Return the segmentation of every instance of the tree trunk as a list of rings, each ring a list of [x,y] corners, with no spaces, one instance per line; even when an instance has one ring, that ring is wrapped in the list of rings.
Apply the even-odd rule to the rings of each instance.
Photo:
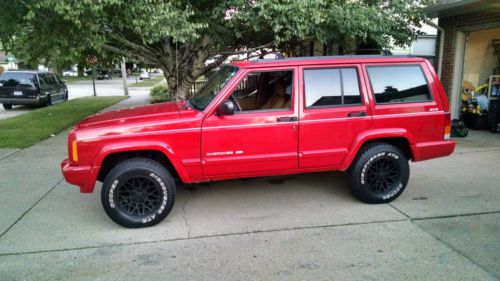
[[[77,67],[78,76],[81,77],[85,76],[84,75],[84,68],[82,64],[78,64]]]
[[[205,64],[206,56],[201,56],[198,58],[182,61],[169,61],[169,64],[161,67],[167,82],[167,84],[172,93],[179,99],[184,99],[189,98],[191,94],[191,90],[197,78],[206,73],[215,67],[215,66],[206,67]],[[216,64],[220,65],[221,61]]]

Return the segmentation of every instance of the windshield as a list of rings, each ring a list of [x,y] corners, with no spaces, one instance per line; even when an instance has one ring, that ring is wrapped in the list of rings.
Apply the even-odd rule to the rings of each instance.
[[[6,86],[13,87],[17,86],[30,87],[34,87],[36,84],[36,78],[35,74],[30,73],[14,72],[6,72],[1,75],[0,76],[0,86]]]
[[[231,79],[237,72],[238,68],[233,66],[222,66],[219,70],[209,77],[209,78],[205,83],[189,100],[193,107],[199,110],[204,110],[210,103],[220,91]]]

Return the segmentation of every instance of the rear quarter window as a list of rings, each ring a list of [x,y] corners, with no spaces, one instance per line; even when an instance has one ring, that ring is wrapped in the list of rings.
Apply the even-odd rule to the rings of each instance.
[[[367,70],[374,97],[377,104],[404,103],[421,102],[432,101],[432,96],[427,81],[421,68],[419,65],[406,65],[402,66],[368,66]]]

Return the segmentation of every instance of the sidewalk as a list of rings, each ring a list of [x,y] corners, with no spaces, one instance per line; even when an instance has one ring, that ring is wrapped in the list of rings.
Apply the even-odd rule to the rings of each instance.
[[[59,165],[66,153],[66,132],[31,147],[0,158],[0,262],[0,280],[135,280],[139,279],[200,280],[498,280],[500,255],[500,173],[493,173],[493,167],[498,167],[500,156],[500,135],[472,131],[469,138],[458,140],[457,152],[450,157],[412,164],[410,183],[403,195],[391,204],[371,205],[360,203],[349,193],[344,175],[337,172],[229,181],[196,185],[189,189],[179,188],[174,208],[165,221],[154,227],[143,229],[125,229],[114,224],[103,212],[100,201],[100,185],[91,195],[80,194],[77,187],[68,185],[62,178]],[[130,99],[118,104],[117,108],[142,103]]]

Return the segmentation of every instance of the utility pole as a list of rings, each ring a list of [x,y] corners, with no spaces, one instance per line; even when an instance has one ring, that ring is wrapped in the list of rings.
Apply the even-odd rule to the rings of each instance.
[[[93,96],[96,96],[95,79],[95,69],[96,69],[94,65],[92,68],[92,75],[93,91]]]
[[[127,73],[126,68],[125,57],[122,57],[121,66],[121,71],[123,84],[124,94],[126,96],[130,95],[129,94],[127,83]]]

